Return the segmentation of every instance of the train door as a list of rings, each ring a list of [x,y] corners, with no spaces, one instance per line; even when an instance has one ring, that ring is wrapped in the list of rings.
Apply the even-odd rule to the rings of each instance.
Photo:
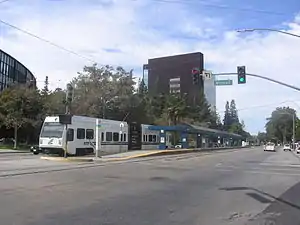
[[[141,150],[142,148],[142,129],[141,124],[135,123],[129,123],[128,143],[128,150]]]

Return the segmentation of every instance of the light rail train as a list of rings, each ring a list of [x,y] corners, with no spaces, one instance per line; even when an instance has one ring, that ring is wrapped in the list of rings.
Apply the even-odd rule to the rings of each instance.
[[[41,152],[49,154],[56,154],[63,155],[66,141],[66,137],[68,139],[67,146],[67,155],[83,155],[95,153],[96,137],[96,122],[97,118],[94,118],[82,116],[72,116],[72,123],[68,125],[68,131],[66,130],[65,125],[59,123],[59,116],[49,116],[45,118],[40,134],[39,141],[39,148]],[[100,151],[107,153],[114,153],[125,152],[129,150],[142,150],[157,149],[159,144],[159,131],[150,130],[147,128],[151,125],[131,123],[105,119],[100,119],[99,135],[100,143]],[[166,145],[171,147],[171,134],[166,134]]]

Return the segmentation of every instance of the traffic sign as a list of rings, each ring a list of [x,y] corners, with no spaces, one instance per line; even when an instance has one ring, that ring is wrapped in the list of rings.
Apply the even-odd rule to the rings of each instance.
[[[215,82],[214,82],[216,86],[220,86],[231,85],[233,84],[233,81],[229,79],[227,80],[215,80]]]
[[[205,80],[208,80],[212,78],[212,72],[211,71],[203,70],[203,71],[202,75]]]

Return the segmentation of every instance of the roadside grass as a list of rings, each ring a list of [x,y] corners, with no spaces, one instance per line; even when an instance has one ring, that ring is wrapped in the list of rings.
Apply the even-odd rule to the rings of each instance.
[[[14,149],[14,148],[13,144],[0,144],[0,151],[3,150],[9,150],[7,149],[12,150],[27,150],[29,151],[31,146],[32,145],[24,144],[19,144],[16,149]]]

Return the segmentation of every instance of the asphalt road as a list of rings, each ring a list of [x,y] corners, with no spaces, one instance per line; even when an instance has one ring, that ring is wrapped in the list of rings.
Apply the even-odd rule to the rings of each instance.
[[[280,150],[276,153],[264,152],[261,147],[247,150],[233,151],[226,151],[222,153],[202,155],[198,154],[190,154],[119,163],[93,164],[65,164],[42,161],[37,158],[26,158],[19,161],[28,161],[24,165],[36,163],[34,168],[28,167],[31,173],[25,174],[8,173],[4,177],[0,167],[0,199],[1,205],[0,216],[1,224],[28,225],[79,224],[100,225],[166,225],[170,224],[209,225],[266,224],[271,225],[275,224],[294,225],[300,224],[300,158],[293,153]],[[39,170],[43,167],[48,168],[48,172],[32,173]],[[13,166],[14,160],[11,160],[11,171],[16,170]],[[57,170],[53,169],[59,166],[65,169]],[[10,169],[6,166],[5,173]],[[0,159],[0,164],[5,162]]]

